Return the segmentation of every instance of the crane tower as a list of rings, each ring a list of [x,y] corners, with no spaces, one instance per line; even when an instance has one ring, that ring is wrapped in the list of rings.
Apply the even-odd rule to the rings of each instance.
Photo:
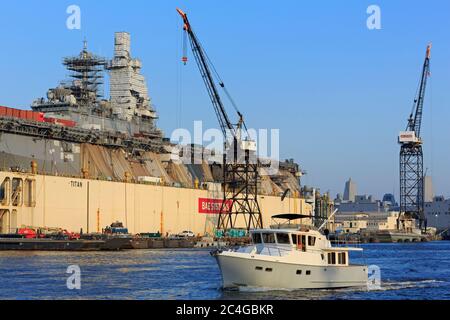
[[[422,231],[426,230],[427,226],[424,211],[424,181],[423,158],[423,149],[422,151],[423,142],[421,138],[421,129],[424,101],[427,82],[430,72],[431,45],[428,45],[417,95],[414,101],[413,109],[409,118],[407,127],[405,131],[400,132],[399,139],[399,144],[401,145],[400,156],[400,214],[397,223],[397,227],[399,230],[406,219],[417,219],[419,222],[419,226]]]
[[[205,51],[193,30],[186,14],[182,10],[176,9],[183,20],[185,33],[189,38],[191,48],[207,90],[224,137],[225,143],[223,161],[223,200],[218,219],[217,230],[227,231],[235,228],[243,222],[247,231],[253,228],[263,228],[262,216],[258,200],[259,165],[256,156],[256,143],[249,139],[247,131],[247,138],[243,139],[242,132],[247,130],[243,116],[239,111],[228,93],[223,82],[208,57]],[[236,110],[238,118],[238,124],[232,123],[219,94],[218,86],[222,87]],[[186,64],[188,60],[185,52],[182,61]]]

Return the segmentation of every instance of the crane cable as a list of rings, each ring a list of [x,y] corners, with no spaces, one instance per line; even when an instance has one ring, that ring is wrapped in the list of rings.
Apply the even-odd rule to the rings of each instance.
[[[220,76],[217,70],[212,62],[203,46],[200,41],[201,40],[197,40],[206,58],[209,65],[210,66],[214,76],[230,102],[240,119],[244,118],[243,117],[242,114],[237,106],[237,105],[229,92],[226,87],[224,82]],[[248,136],[248,130],[245,121],[243,121],[243,125],[246,133]]]
[[[176,104],[175,123],[176,127],[180,129],[182,121],[183,99],[183,69],[178,63],[176,73],[177,77],[176,82]],[[186,52],[183,57],[183,62],[187,63],[187,48],[185,49],[186,45],[185,42],[185,38],[182,34],[181,44],[177,36],[177,53],[181,45],[183,52]],[[177,31],[178,29],[178,18],[177,20]]]
[[[429,87],[430,95],[429,93],[430,117],[430,121],[431,123],[430,128],[431,154],[431,176],[433,175],[434,159],[434,143],[433,136],[434,138],[433,125],[433,78],[431,75],[431,66],[429,66],[428,72],[427,76],[429,77],[428,83],[429,81]]]
[[[183,49],[183,53],[182,62],[185,64],[183,65],[187,65],[188,60],[187,51],[187,31],[183,31],[184,35],[183,36],[183,41],[182,45]]]

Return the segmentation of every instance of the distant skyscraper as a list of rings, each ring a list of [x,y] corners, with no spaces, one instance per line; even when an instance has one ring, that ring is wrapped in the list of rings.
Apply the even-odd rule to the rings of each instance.
[[[432,181],[432,177],[430,176],[425,176],[424,179],[424,201],[427,202],[433,202],[434,196],[433,186]]]
[[[396,206],[398,205],[395,199],[395,196],[392,194],[385,194],[383,197],[383,202],[387,202],[391,203],[392,206]]]
[[[356,192],[356,183],[353,182],[351,178],[346,182],[345,186],[344,197],[343,201],[350,201],[354,202],[357,190]]]

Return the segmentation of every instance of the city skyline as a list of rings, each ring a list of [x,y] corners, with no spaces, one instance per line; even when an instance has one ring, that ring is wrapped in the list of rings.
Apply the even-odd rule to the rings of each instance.
[[[106,57],[112,57],[114,31],[127,31],[131,33],[133,54],[141,58],[151,97],[160,118],[158,124],[168,137],[177,128],[193,128],[193,121],[202,120],[206,127],[217,127],[215,117],[192,56],[186,67],[182,66],[182,26],[175,9],[178,5],[188,13],[203,44],[252,128],[280,129],[280,145],[281,159],[294,158],[308,174],[303,177],[303,184],[320,188],[322,192],[341,193],[343,182],[351,176],[358,184],[358,188],[379,198],[386,193],[393,193],[398,200],[398,132],[405,129],[418,81],[427,43],[433,42],[432,61],[432,74],[426,96],[424,118],[425,167],[432,176],[436,195],[450,196],[450,169],[447,164],[450,151],[446,147],[450,134],[446,121],[450,115],[448,89],[450,85],[450,45],[444,32],[450,28],[450,4],[445,1],[436,1],[425,7],[416,1],[376,2],[381,9],[382,30],[369,30],[366,25],[368,2],[352,1],[353,5],[345,6],[329,1],[320,1],[314,4],[288,0],[278,7],[263,1],[256,6],[235,1],[220,4],[167,1],[135,4],[141,8],[138,13],[132,8],[122,8],[119,3],[96,3],[77,1],[82,17],[81,30],[67,30],[66,25],[68,1],[43,7],[42,2],[20,1],[25,5],[3,4],[6,8],[0,14],[2,30],[9,30],[2,36],[9,49],[0,52],[1,87],[0,105],[25,108],[36,98],[45,96],[47,89],[67,77],[60,63],[62,58],[79,53],[84,39],[88,40],[89,50]],[[97,18],[100,11],[104,19]]]
[[[381,197],[377,194],[374,198],[373,194],[367,193],[363,190],[359,190],[357,181],[355,181],[350,177],[343,186],[342,191],[344,192],[339,192],[335,195],[330,195],[331,197],[335,197],[335,201],[336,200],[347,202],[358,202],[354,199],[357,197],[369,197],[376,201],[380,200],[384,202],[384,198],[393,198],[390,196],[394,196],[394,201],[388,200],[389,201],[395,203],[398,201],[395,195],[389,192],[384,193]],[[435,199],[435,197],[442,197],[442,194],[435,194],[433,184],[433,180],[431,176],[424,176],[424,202],[433,202]]]

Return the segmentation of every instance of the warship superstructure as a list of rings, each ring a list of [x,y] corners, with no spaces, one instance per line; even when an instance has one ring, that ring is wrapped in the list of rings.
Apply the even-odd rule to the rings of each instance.
[[[198,233],[204,233],[208,221],[213,225],[217,212],[204,210],[216,201],[222,199],[222,170],[220,165],[208,158],[204,148],[196,145],[176,146],[170,142],[156,125],[158,117],[151,100],[145,79],[141,72],[142,62],[132,57],[130,34],[125,32],[115,33],[114,57],[110,60],[89,52],[86,41],[78,56],[63,58],[63,65],[69,72],[69,79],[62,82],[56,87],[48,90],[46,98],[37,98],[31,105],[31,112],[8,107],[0,107],[0,232],[10,232],[21,226],[40,226],[63,227],[69,230],[98,230],[98,224],[107,225],[118,220],[124,222],[132,232],[141,232],[169,230],[175,232],[188,229]],[[265,217],[289,209],[304,213],[313,209],[300,195],[301,190],[299,178],[301,171],[298,165],[290,160],[280,163],[280,171],[271,175],[263,175],[260,184],[261,201]],[[102,87],[105,73],[109,75],[109,100],[103,97]],[[201,163],[183,161],[183,155],[200,153]],[[94,190],[103,193],[93,195]],[[66,204],[57,204],[61,200]]]

